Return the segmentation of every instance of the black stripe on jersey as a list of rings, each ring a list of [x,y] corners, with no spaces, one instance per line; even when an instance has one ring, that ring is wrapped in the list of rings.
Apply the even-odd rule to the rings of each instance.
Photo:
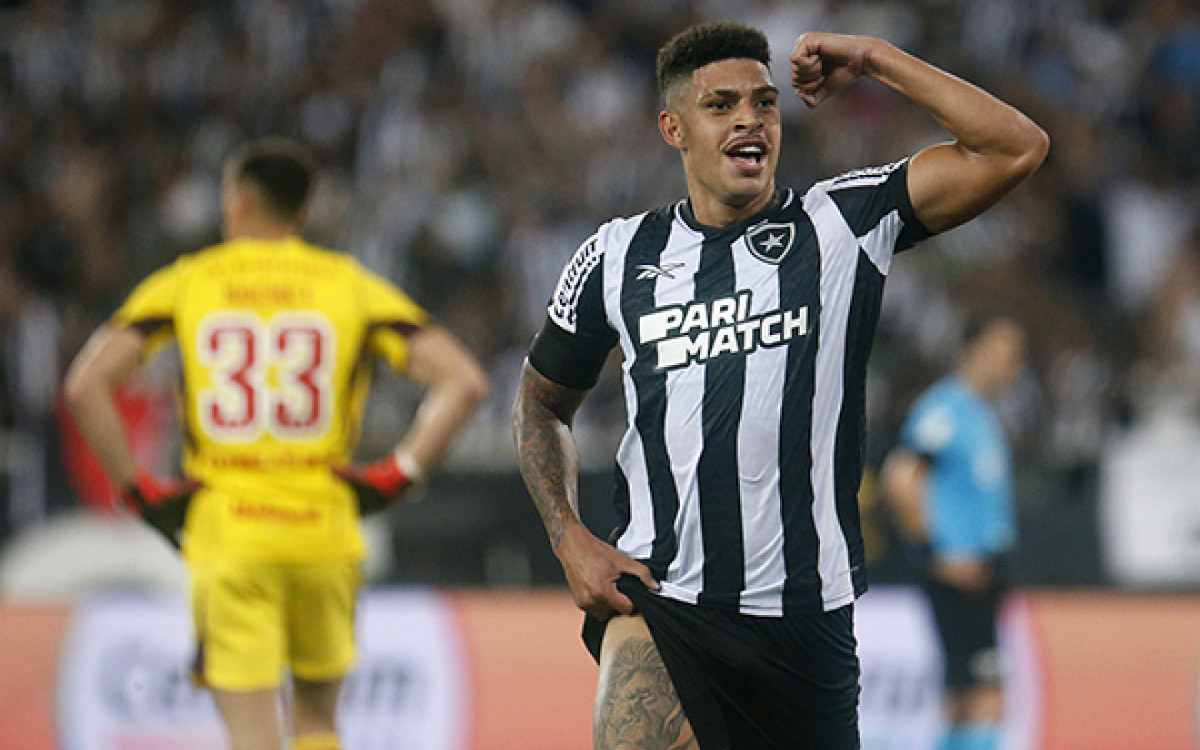
[[[781,411],[779,456],[781,512],[784,530],[783,547],[786,574],[783,597],[784,613],[821,610],[821,583],[818,572],[819,539],[813,517],[814,491],[811,478],[812,462],[811,444],[816,355],[821,331],[820,286],[821,260],[818,238],[811,220],[798,202],[791,214],[797,231],[794,246],[779,268],[780,309],[798,309],[807,305],[809,312],[809,335],[796,338],[789,343]]]
[[[866,382],[868,361],[880,312],[883,287],[885,279],[864,251],[860,251],[848,321],[843,388],[843,399],[836,436],[834,476],[837,513],[841,529],[846,540],[855,595],[861,595],[866,589],[863,542],[860,529],[858,495],[864,463],[866,424]]]
[[[700,518],[704,551],[704,584],[699,596],[700,603],[733,612],[737,612],[741,591],[745,585],[744,548],[738,462],[738,436],[745,384],[746,356],[724,356],[711,358],[705,365],[705,384],[702,404],[703,442],[697,466]],[[737,290],[731,242],[741,234],[727,231],[707,236],[702,244],[694,297],[697,302],[709,303],[719,299],[733,297]]]
[[[637,396],[637,411],[634,422],[642,441],[649,486],[652,498],[655,534],[648,566],[657,579],[665,579],[668,566],[675,556],[679,545],[674,526],[679,507],[678,489],[675,484],[665,440],[666,398],[666,373],[656,369],[656,350],[652,347],[638,347],[639,354],[629,370]],[[621,288],[621,309],[626,329],[632,337],[638,334],[640,317],[655,310],[655,283],[651,280],[638,280],[639,266],[657,266],[669,239],[673,217],[672,208],[663,208],[647,214],[639,226],[627,250]]]

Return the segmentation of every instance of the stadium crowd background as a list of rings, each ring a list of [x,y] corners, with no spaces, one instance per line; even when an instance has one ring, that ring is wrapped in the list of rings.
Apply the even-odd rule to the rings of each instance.
[[[561,574],[523,558],[546,544],[514,471],[508,413],[520,359],[544,315],[544,302],[566,257],[605,219],[673,201],[684,193],[676,156],[656,134],[653,56],[660,42],[690,22],[719,17],[762,27],[773,40],[775,81],[786,87],[790,46],[800,30],[817,29],[877,35],[984,86],[1032,115],[1053,136],[1050,160],[1034,178],[981,219],[927,243],[893,265],[870,378],[870,463],[882,458],[912,397],[949,366],[958,322],[971,310],[984,306],[1016,314],[1033,333],[1033,364],[1002,408],[1016,446],[1022,540],[1018,581],[1072,585],[1105,583],[1096,522],[1097,473],[1114,436],[1200,418],[1200,204],[1200,5],[1183,0],[912,0],[908,2],[745,0],[210,0],[0,0],[0,469],[0,543],[14,540],[80,504],[67,471],[57,400],[64,365],[137,280],[174,258],[218,239],[219,164],[237,143],[262,134],[297,135],[318,149],[326,167],[307,237],[347,250],[397,282],[466,341],[491,370],[494,396],[430,494],[446,495],[391,520],[400,557],[384,578],[453,583],[552,581]],[[943,136],[925,114],[879,86],[863,84],[812,113],[787,96],[781,180],[799,187],[850,168],[891,161]],[[602,487],[622,419],[617,378],[608,377],[579,416],[584,466]],[[383,450],[412,405],[412,394],[399,386],[383,389],[369,419],[363,451]],[[478,532],[466,546],[489,551],[478,568],[464,564],[465,526]],[[887,579],[897,556],[881,553],[875,576]]]

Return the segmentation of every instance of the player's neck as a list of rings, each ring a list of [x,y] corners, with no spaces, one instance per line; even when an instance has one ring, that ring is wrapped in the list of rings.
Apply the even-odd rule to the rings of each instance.
[[[721,228],[750,217],[762,210],[771,200],[775,192],[774,181],[766,189],[746,203],[732,202],[702,188],[692,187],[689,191],[690,206],[693,216],[698,223],[706,227]]]
[[[984,399],[988,399],[995,395],[1000,389],[994,378],[990,377],[990,369],[987,362],[967,360],[957,368],[957,374],[974,392]]]
[[[247,222],[227,228],[226,239],[231,240],[249,239],[256,240],[280,240],[287,239],[296,235],[297,231],[296,227],[289,224],[283,224],[276,222],[260,221],[258,222]]]

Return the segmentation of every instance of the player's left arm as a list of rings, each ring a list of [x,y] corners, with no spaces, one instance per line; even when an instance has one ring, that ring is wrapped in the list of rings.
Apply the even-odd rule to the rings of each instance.
[[[913,157],[908,170],[908,187],[915,214],[930,231],[941,232],[966,222],[990,207],[1040,166],[1050,146],[1047,134],[1025,114],[977,87],[892,46],[883,40],[867,37],[808,32],[798,39],[791,56],[793,83],[802,101],[813,108],[861,76],[870,77],[892,88],[926,110],[953,136],[954,141],[928,147]]]
[[[450,332],[436,324],[428,323],[412,334],[409,340],[407,376],[427,388],[412,425],[397,449],[410,456],[423,472],[437,465],[470,421],[480,403],[486,398],[489,388],[487,377],[478,361]]]
[[[476,358],[448,331],[434,323],[427,323],[408,335],[405,375],[427,388],[408,433],[388,456],[372,463],[335,467],[334,472],[354,487],[358,496],[360,514],[367,515],[382,510],[400,499],[410,486],[423,480],[428,472],[440,462],[471,419],[488,392],[488,380]]]

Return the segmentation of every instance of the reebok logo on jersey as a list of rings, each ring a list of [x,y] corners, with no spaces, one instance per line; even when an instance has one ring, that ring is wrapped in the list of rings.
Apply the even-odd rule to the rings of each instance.
[[[675,279],[674,271],[684,267],[685,263],[665,263],[660,266],[650,264],[638,265],[634,269],[639,271],[636,280],[646,280],[661,277],[665,277],[669,279]]]
[[[639,337],[641,345],[655,344],[657,351],[657,369],[671,369],[729,354],[748,354],[762,347],[779,346],[808,333],[808,306],[792,310],[775,311],[751,316],[751,291],[740,291],[736,295],[707,302],[697,302],[660,309],[639,318]]]

